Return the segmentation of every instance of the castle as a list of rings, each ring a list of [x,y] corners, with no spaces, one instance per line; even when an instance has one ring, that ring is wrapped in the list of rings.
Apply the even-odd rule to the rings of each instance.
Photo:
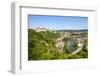
[[[48,30],[46,28],[42,28],[38,27],[37,29],[36,27],[36,32],[40,32],[44,31],[44,32]]]

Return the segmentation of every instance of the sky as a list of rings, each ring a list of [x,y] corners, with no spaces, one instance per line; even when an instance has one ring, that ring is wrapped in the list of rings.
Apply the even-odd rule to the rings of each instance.
[[[35,29],[39,27],[42,28],[46,28],[50,30],[75,30],[84,29],[88,29],[88,17],[84,17],[74,16],[52,16],[48,15],[50,16],[44,15],[29,15],[28,18],[28,24],[29,28],[31,28]]]

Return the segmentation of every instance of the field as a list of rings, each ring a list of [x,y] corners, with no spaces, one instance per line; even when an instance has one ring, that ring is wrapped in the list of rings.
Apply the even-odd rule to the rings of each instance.
[[[28,29],[28,59],[29,61],[34,60],[48,60],[63,59],[79,59],[88,58],[88,30],[49,30],[45,28],[40,28],[36,29]]]

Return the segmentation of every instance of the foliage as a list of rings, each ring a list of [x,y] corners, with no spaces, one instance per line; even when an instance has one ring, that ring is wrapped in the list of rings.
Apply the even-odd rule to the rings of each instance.
[[[28,60],[46,60],[61,59],[74,59],[83,58],[87,58],[88,56],[88,52],[86,47],[87,43],[85,40],[85,44],[81,52],[80,52],[75,55],[70,56],[70,52],[69,51],[70,49],[67,44],[70,39],[69,38],[65,38],[64,41],[65,41],[65,45],[63,51],[64,49],[64,52],[60,52],[56,46],[55,47],[56,40],[59,36],[60,34],[58,33],[56,33],[49,31],[42,32],[44,31],[40,32],[36,32],[35,30],[31,29],[29,29],[28,32]],[[74,46],[75,49],[77,49],[77,44],[78,43],[74,42],[75,45]]]

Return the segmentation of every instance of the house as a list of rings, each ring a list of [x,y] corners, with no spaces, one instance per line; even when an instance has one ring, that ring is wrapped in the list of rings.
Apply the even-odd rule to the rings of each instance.
[[[38,27],[37,29],[36,27],[36,32],[40,32],[44,31],[44,32],[48,30],[46,28],[42,28]]]
[[[56,40],[56,44],[55,45],[61,53],[62,51],[63,53],[63,49],[65,44],[63,40],[65,38],[62,36],[60,37]]]
[[[62,51],[63,53],[64,44],[65,46],[64,41],[60,41],[55,44],[55,45],[61,53]]]
[[[81,47],[83,42],[83,40],[80,36],[77,40],[78,42],[78,47]]]

